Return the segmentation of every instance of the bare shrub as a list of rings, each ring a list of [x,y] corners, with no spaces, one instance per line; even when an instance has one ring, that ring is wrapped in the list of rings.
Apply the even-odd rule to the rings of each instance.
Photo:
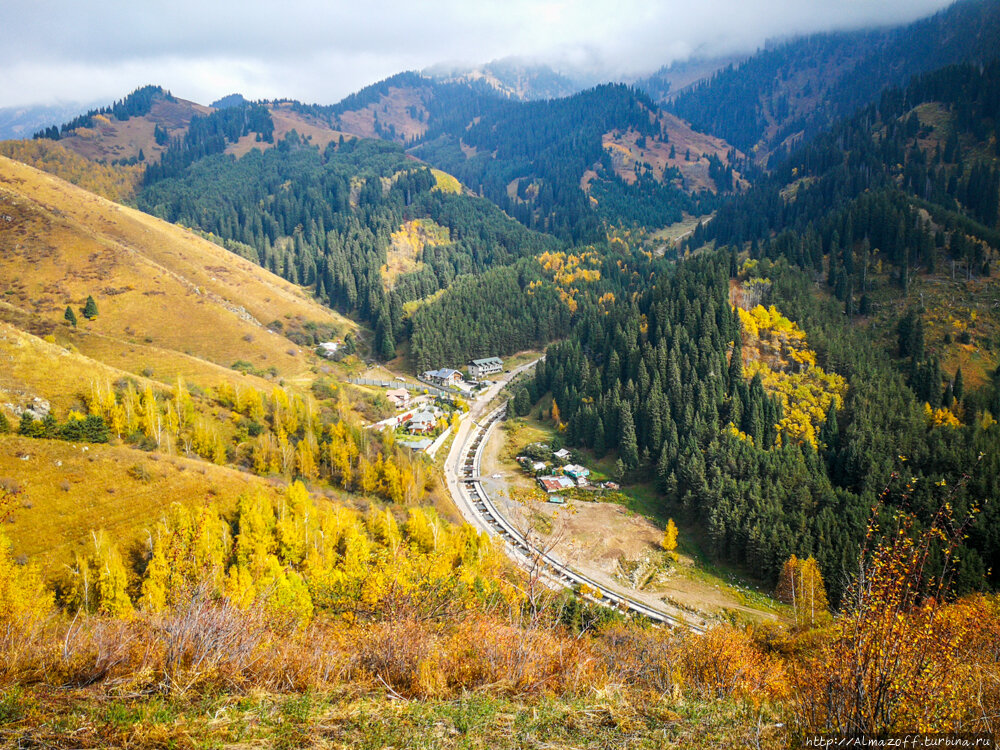
[[[62,685],[83,687],[100,682],[133,682],[149,678],[149,672],[156,660],[152,659],[153,644],[143,637],[141,623],[112,618],[79,614],[63,626],[53,640],[55,652],[49,662],[50,680]]]
[[[649,629],[642,630],[629,626],[618,626],[607,631],[595,644],[595,649],[601,658],[611,680],[619,684],[641,687],[663,695],[677,696],[681,682],[679,646],[679,637],[675,632]]]
[[[227,600],[212,601],[203,591],[196,591],[190,601],[159,617],[153,624],[153,631],[163,644],[163,686],[170,693],[183,694],[198,686],[217,685],[240,690],[247,685],[269,646],[269,635],[264,619],[263,608],[253,607],[246,611],[239,610]]]

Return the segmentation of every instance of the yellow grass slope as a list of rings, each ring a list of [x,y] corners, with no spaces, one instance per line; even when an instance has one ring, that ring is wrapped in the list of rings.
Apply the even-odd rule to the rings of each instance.
[[[183,229],[99,197],[31,167],[0,156],[0,287],[4,288],[0,317],[41,336],[52,335],[61,344],[73,344],[80,352],[120,369],[147,374],[165,382],[187,372],[209,378],[240,359],[263,371],[272,370],[282,377],[295,378],[308,371],[311,355],[276,331],[300,330],[310,322],[333,335],[341,335],[353,324],[311,299],[305,291]],[[81,311],[88,294],[98,303],[99,316],[89,322]],[[67,305],[75,309],[80,327],[74,332],[62,320]]]
[[[39,563],[50,576],[57,575],[61,566],[70,563],[74,552],[86,550],[92,530],[103,529],[123,549],[127,549],[160,519],[173,501],[193,506],[209,503],[228,511],[241,493],[256,488],[267,494],[276,494],[280,488],[264,479],[194,459],[150,453],[123,446],[92,445],[0,435],[0,482],[9,491],[15,491],[15,506],[4,532],[14,543],[14,554]]]

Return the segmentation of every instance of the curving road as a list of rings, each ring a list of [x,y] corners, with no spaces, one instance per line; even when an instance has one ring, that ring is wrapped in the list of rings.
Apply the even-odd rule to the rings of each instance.
[[[495,384],[463,420],[445,464],[446,482],[456,505],[466,520],[478,529],[500,539],[507,554],[514,562],[528,570],[538,572],[549,585],[570,588],[585,585],[590,592],[585,597],[593,602],[639,614],[663,625],[685,627],[701,633],[703,628],[610,590],[593,580],[560,562],[543,550],[535,546],[498,511],[479,480],[482,453],[490,434],[506,414],[506,403],[483,416],[487,403],[516,375],[534,365],[536,360],[513,371]]]

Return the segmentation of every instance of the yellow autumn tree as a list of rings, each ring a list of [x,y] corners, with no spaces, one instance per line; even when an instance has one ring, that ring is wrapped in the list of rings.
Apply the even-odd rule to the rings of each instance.
[[[827,619],[829,606],[824,582],[817,563],[813,557],[801,559],[793,555],[783,565],[776,591],[776,597],[781,601],[792,606],[796,622],[800,626],[813,626]]]
[[[94,550],[91,567],[94,572],[94,581],[97,595],[96,608],[98,612],[116,617],[126,617],[132,614],[133,606],[127,592],[128,584],[128,572],[117,546],[113,544],[103,530],[92,534]]]
[[[948,578],[933,578],[931,570],[946,570],[976,514],[974,510],[963,519],[954,518],[951,501],[945,501],[930,521],[919,524],[912,514],[896,514],[891,533],[885,533],[876,522],[882,507],[874,508],[855,579],[843,597],[844,611],[835,622],[829,637],[808,654],[796,671],[793,710],[794,725],[800,734],[820,731],[874,737],[896,732],[939,732],[970,731],[964,717],[984,717],[980,693],[984,668],[976,663],[996,665],[996,655],[996,605],[984,600],[948,603]],[[991,644],[976,653],[975,643]]]
[[[672,518],[668,520],[661,542],[661,547],[670,556],[676,558],[676,553],[678,534],[678,530]]]
[[[25,618],[36,620],[42,619],[51,611],[53,604],[53,597],[46,589],[39,570],[35,565],[18,565],[12,555],[10,542],[0,530],[0,626],[21,622]],[[3,511],[2,502],[0,502],[0,518]],[[0,488],[0,494],[5,492]]]

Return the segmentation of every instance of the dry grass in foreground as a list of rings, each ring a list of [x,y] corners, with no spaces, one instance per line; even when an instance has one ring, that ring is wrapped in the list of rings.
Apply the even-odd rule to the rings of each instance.
[[[537,581],[504,575],[488,542],[470,530],[445,524],[431,511],[412,509],[401,526],[391,512],[317,508],[301,485],[293,485],[282,500],[246,494],[227,523],[212,511],[174,511],[154,530],[151,554],[129,569],[107,538],[95,539],[94,551],[58,593],[61,610],[34,567],[16,565],[5,549],[0,557],[0,736],[9,746],[184,747],[266,744],[281,747],[523,747],[659,747],[674,742],[698,748],[737,742],[755,747],[780,747],[807,732],[991,732],[1000,703],[1000,598],[980,595],[946,603],[944,577],[932,582],[925,575],[930,554],[944,559],[962,524],[953,523],[947,508],[920,533],[899,518],[903,533],[871,537],[842,613],[816,627],[791,630],[719,626],[702,635],[647,627],[538,588]]]

